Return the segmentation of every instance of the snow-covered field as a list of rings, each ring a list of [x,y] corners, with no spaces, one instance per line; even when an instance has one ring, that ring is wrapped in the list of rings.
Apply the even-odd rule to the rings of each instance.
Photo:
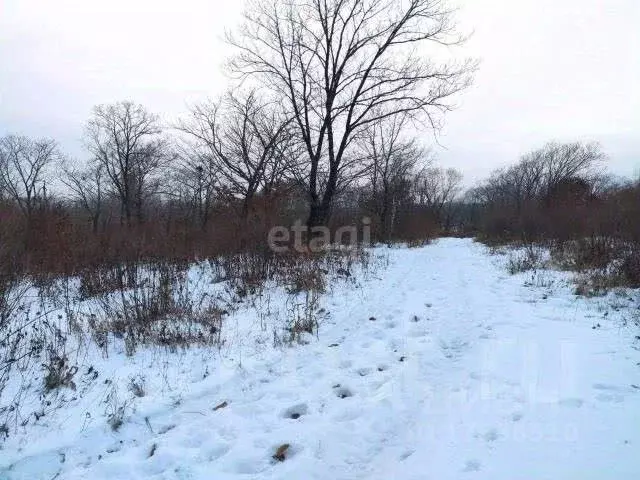
[[[305,345],[274,347],[257,317],[242,323],[242,309],[229,318],[229,341],[221,351],[191,350],[185,353],[142,352],[131,358],[116,354],[99,361],[100,381],[79,400],[67,391],[69,406],[25,431],[9,438],[0,452],[0,479],[324,479],[494,479],[640,479],[640,332],[633,326],[630,293],[591,300],[575,297],[567,274],[547,271],[509,276],[504,267],[505,257],[488,255],[486,248],[467,239],[443,239],[420,249],[378,249],[390,262],[367,277],[333,286],[321,302],[327,312],[315,337]],[[145,394],[140,399],[121,389],[115,405],[127,404],[125,422],[116,433],[106,423],[104,397],[110,378],[138,376],[145,378]],[[290,444],[282,463],[272,458],[278,446]],[[279,295],[269,300],[277,305]]]

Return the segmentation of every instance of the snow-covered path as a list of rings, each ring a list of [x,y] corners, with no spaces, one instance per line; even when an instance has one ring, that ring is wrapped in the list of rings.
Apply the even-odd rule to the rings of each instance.
[[[13,465],[0,474],[0,478],[117,479],[404,479],[632,479],[640,477],[640,354],[633,327],[623,327],[594,301],[574,298],[561,273],[545,273],[532,278],[544,286],[524,286],[527,275],[509,276],[481,246],[469,240],[444,239],[421,249],[389,249],[389,266],[359,288],[334,290],[325,300],[330,317],[321,327],[318,340],[307,345],[281,350],[266,349],[238,360],[211,359],[211,374],[174,403],[147,397],[117,434],[105,427],[81,432],[74,441],[11,456]],[[278,463],[271,458],[278,445],[291,444],[286,461]],[[227,407],[214,410],[224,400]]]

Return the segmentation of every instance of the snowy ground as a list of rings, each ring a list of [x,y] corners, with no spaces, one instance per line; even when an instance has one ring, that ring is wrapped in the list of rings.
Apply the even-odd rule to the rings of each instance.
[[[319,337],[306,345],[280,349],[252,341],[246,333],[238,337],[235,345],[215,354],[166,355],[156,358],[111,358],[112,375],[128,375],[136,369],[146,372],[150,385],[146,396],[131,401],[131,411],[119,432],[112,432],[102,417],[105,405],[96,406],[91,422],[80,422],[71,412],[66,423],[63,413],[24,436],[11,439],[0,452],[0,479],[9,479],[358,479],[614,479],[640,479],[640,348],[635,327],[622,325],[631,312],[628,298],[613,295],[605,299],[589,300],[575,297],[564,273],[548,272],[511,276],[504,270],[504,257],[489,256],[485,248],[468,240],[444,239],[420,249],[389,249],[389,266],[357,286],[336,288],[322,301],[329,313],[320,328]],[[277,447],[290,444],[284,463],[271,458]],[[224,401],[228,406],[213,410]]]

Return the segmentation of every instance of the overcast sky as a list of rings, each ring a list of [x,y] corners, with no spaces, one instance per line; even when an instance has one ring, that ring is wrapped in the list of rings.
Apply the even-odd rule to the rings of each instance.
[[[516,161],[519,155],[550,140],[568,141],[578,139],[600,141],[610,156],[610,169],[620,175],[640,175],[640,0],[457,0],[462,7],[459,17],[464,30],[476,32],[461,53],[483,60],[474,86],[458,99],[459,108],[448,116],[437,149],[441,165],[462,169],[469,183],[487,175],[492,169]],[[242,1],[194,0],[0,0],[0,134],[13,133],[56,138],[67,152],[78,158],[84,155],[81,136],[93,105],[127,99],[135,100],[170,121],[184,111],[187,103],[222,92],[228,84],[220,68],[227,52],[222,39],[226,28],[233,28],[239,20]]]

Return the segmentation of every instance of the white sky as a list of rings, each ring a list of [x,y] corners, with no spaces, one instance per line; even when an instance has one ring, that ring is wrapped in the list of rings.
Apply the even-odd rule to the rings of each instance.
[[[459,17],[463,27],[476,33],[460,53],[481,58],[482,62],[474,87],[459,98],[459,108],[448,116],[438,149],[440,163],[463,170],[468,184],[488,174],[493,168],[514,162],[520,154],[553,139],[561,141],[579,139],[600,141],[611,158],[611,170],[622,175],[640,174],[640,0],[457,0],[462,7]],[[84,125],[94,104],[131,99],[170,120],[186,110],[186,103],[222,92],[228,84],[220,69],[226,53],[222,35],[237,24],[243,1],[193,0],[0,0],[0,134],[15,133],[56,138],[66,152],[81,158],[84,154],[81,139]]]

